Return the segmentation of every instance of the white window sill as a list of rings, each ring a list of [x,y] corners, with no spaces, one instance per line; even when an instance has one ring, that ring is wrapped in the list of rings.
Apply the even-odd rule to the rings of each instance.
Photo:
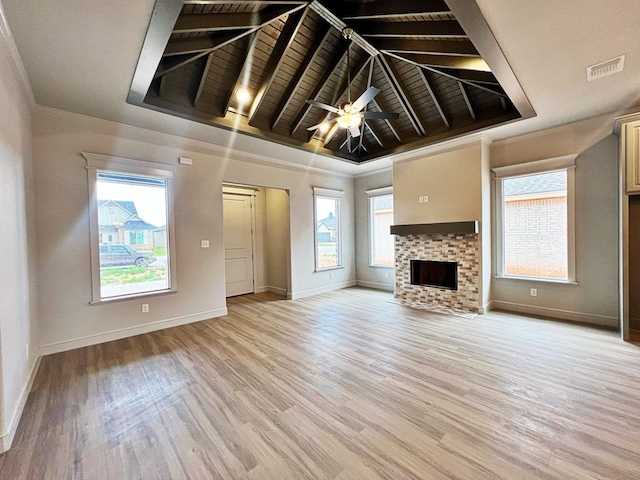
[[[124,296],[113,297],[96,300],[90,302],[91,305],[103,305],[118,302],[130,300],[134,300],[164,295],[168,295],[178,293],[178,290],[161,290],[163,291],[144,292],[137,294],[128,295]]]
[[[341,269],[345,268],[345,267],[341,265],[339,266],[327,267],[320,269],[316,268],[315,273],[318,273],[328,271]]]
[[[395,266],[393,265],[385,265],[369,264],[368,266],[370,267],[386,269],[395,269]]]
[[[570,285],[578,285],[578,283],[574,281],[543,278],[528,277],[508,276],[502,276],[498,275],[493,278],[500,279],[522,281],[527,281],[539,283],[561,284]]]

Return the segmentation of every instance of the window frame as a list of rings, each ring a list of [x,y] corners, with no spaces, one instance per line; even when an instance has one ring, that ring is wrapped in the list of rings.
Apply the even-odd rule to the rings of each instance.
[[[174,215],[174,168],[168,165],[157,163],[98,154],[81,152],[86,161],[86,166],[88,177],[88,195],[90,254],[92,298],[89,304],[96,305],[105,304],[132,299],[176,293],[178,288],[176,261]],[[100,240],[98,215],[97,178],[99,172],[108,172],[116,174],[131,175],[161,179],[165,181],[167,217],[167,224],[168,280],[168,289],[124,295],[105,298],[101,297],[100,272]]]
[[[313,226],[314,248],[314,256],[315,272],[321,272],[329,270],[344,268],[342,260],[342,248],[341,201],[345,191],[318,187],[313,187]],[[325,199],[336,200],[336,233],[337,265],[325,267],[318,266],[318,245],[317,226],[318,222],[317,205],[317,199]]]
[[[576,158],[579,154],[573,154],[540,160],[520,164],[491,168],[495,175],[495,199],[496,241],[496,278],[567,284],[576,284],[575,245],[575,178]],[[505,266],[504,239],[505,231],[503,181],[507,179],[538,174],[548,173],[557,171],[566,171],[567,179],[567,279],[558,279],[539,277],[505,275]]]
[[[395,268],[395,264],[387,265],[375,264],[375,255],[374,234],[373,230],[374,226],[374,217],[373,202],[374,198],[389,195],[393,196],[393,186],[389,186],[365,191],[367,197],[369,214],[368,215],[369,254],[368,265],[369,267],[393,269]]]

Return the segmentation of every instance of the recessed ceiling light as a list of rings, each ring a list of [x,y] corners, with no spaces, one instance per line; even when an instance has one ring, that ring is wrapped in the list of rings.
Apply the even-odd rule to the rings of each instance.
[[[236,98],[240,104],[244,104],[248,102],[251,98],[251,94],[245,87],[241,87],[237,90],[236,94]]]

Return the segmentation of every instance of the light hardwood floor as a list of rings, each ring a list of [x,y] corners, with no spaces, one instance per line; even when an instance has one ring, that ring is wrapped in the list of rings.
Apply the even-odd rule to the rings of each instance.
[[[12,449],[0,457],[0,479],[211,479],[497,479],[640,479],[640,346],[621,342],[615,332],[494,312],[471,319],[426,313],[395,304],[390,294],[355,288],[288,302],[267,293],[229,299],[229,316],[43,358]]]

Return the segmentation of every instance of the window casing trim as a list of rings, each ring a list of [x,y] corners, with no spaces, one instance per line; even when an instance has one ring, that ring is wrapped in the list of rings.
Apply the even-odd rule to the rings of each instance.
[[[394,269],[395,265],[383,265],[375,263],[375,250],[373,230],[374,220],[373,221],[374,215],[372,198],[394,194],[393,193],[393,186],[379,188],[371,189],[364,192],[367,197],[368,207],[368,235],[369,239],[368,243],[369,247],[368,266],[375,268]]]
[[[575,171],[577,154],[566,155],[519,164],[492,168],[495,175],[495,200],[496,240],[496,278],[505,279],[524,280],[568,284],[576,284],[575,243]],[[547,279],[543,277],[532,277],[505,275],[505,264],[504,241],[505,228],[503,206],[503,179],[551,172],[565,170],[567,175],[567,279]]]
[[[319,187],[312,187],[313,191],[313,218],[314,256],[315,272],[324,272],[324,271],[344,268],[342,260],[342,239],[341,216],[341,200],[344,195],[344,191]],[[317,206],[317,198],[333,199],[337,200],[336,222],[337,238],[337,265],[322,267],[318,266],[318,240],[317,227],[318,223]]]
[[[86,161],[86,166],[88,177],[90,236],[90,257],[92,294],[91,305],[98,305],[112,303],[116,301],[135,299],[178,292],[178,288],[176,264],[174,214],[173,210],[174,196],[173,187],[174,169],[170,166],[158,163],[84,152],[80,152]],[[169,254],[169,289],[148,292],[142,292],[102,299],[100,285],[99,228],[98,221],[97,176],[100,171],[159,178],[163,178],[166,182],[167,210],[167,228],[168,232],[167,247]]]

